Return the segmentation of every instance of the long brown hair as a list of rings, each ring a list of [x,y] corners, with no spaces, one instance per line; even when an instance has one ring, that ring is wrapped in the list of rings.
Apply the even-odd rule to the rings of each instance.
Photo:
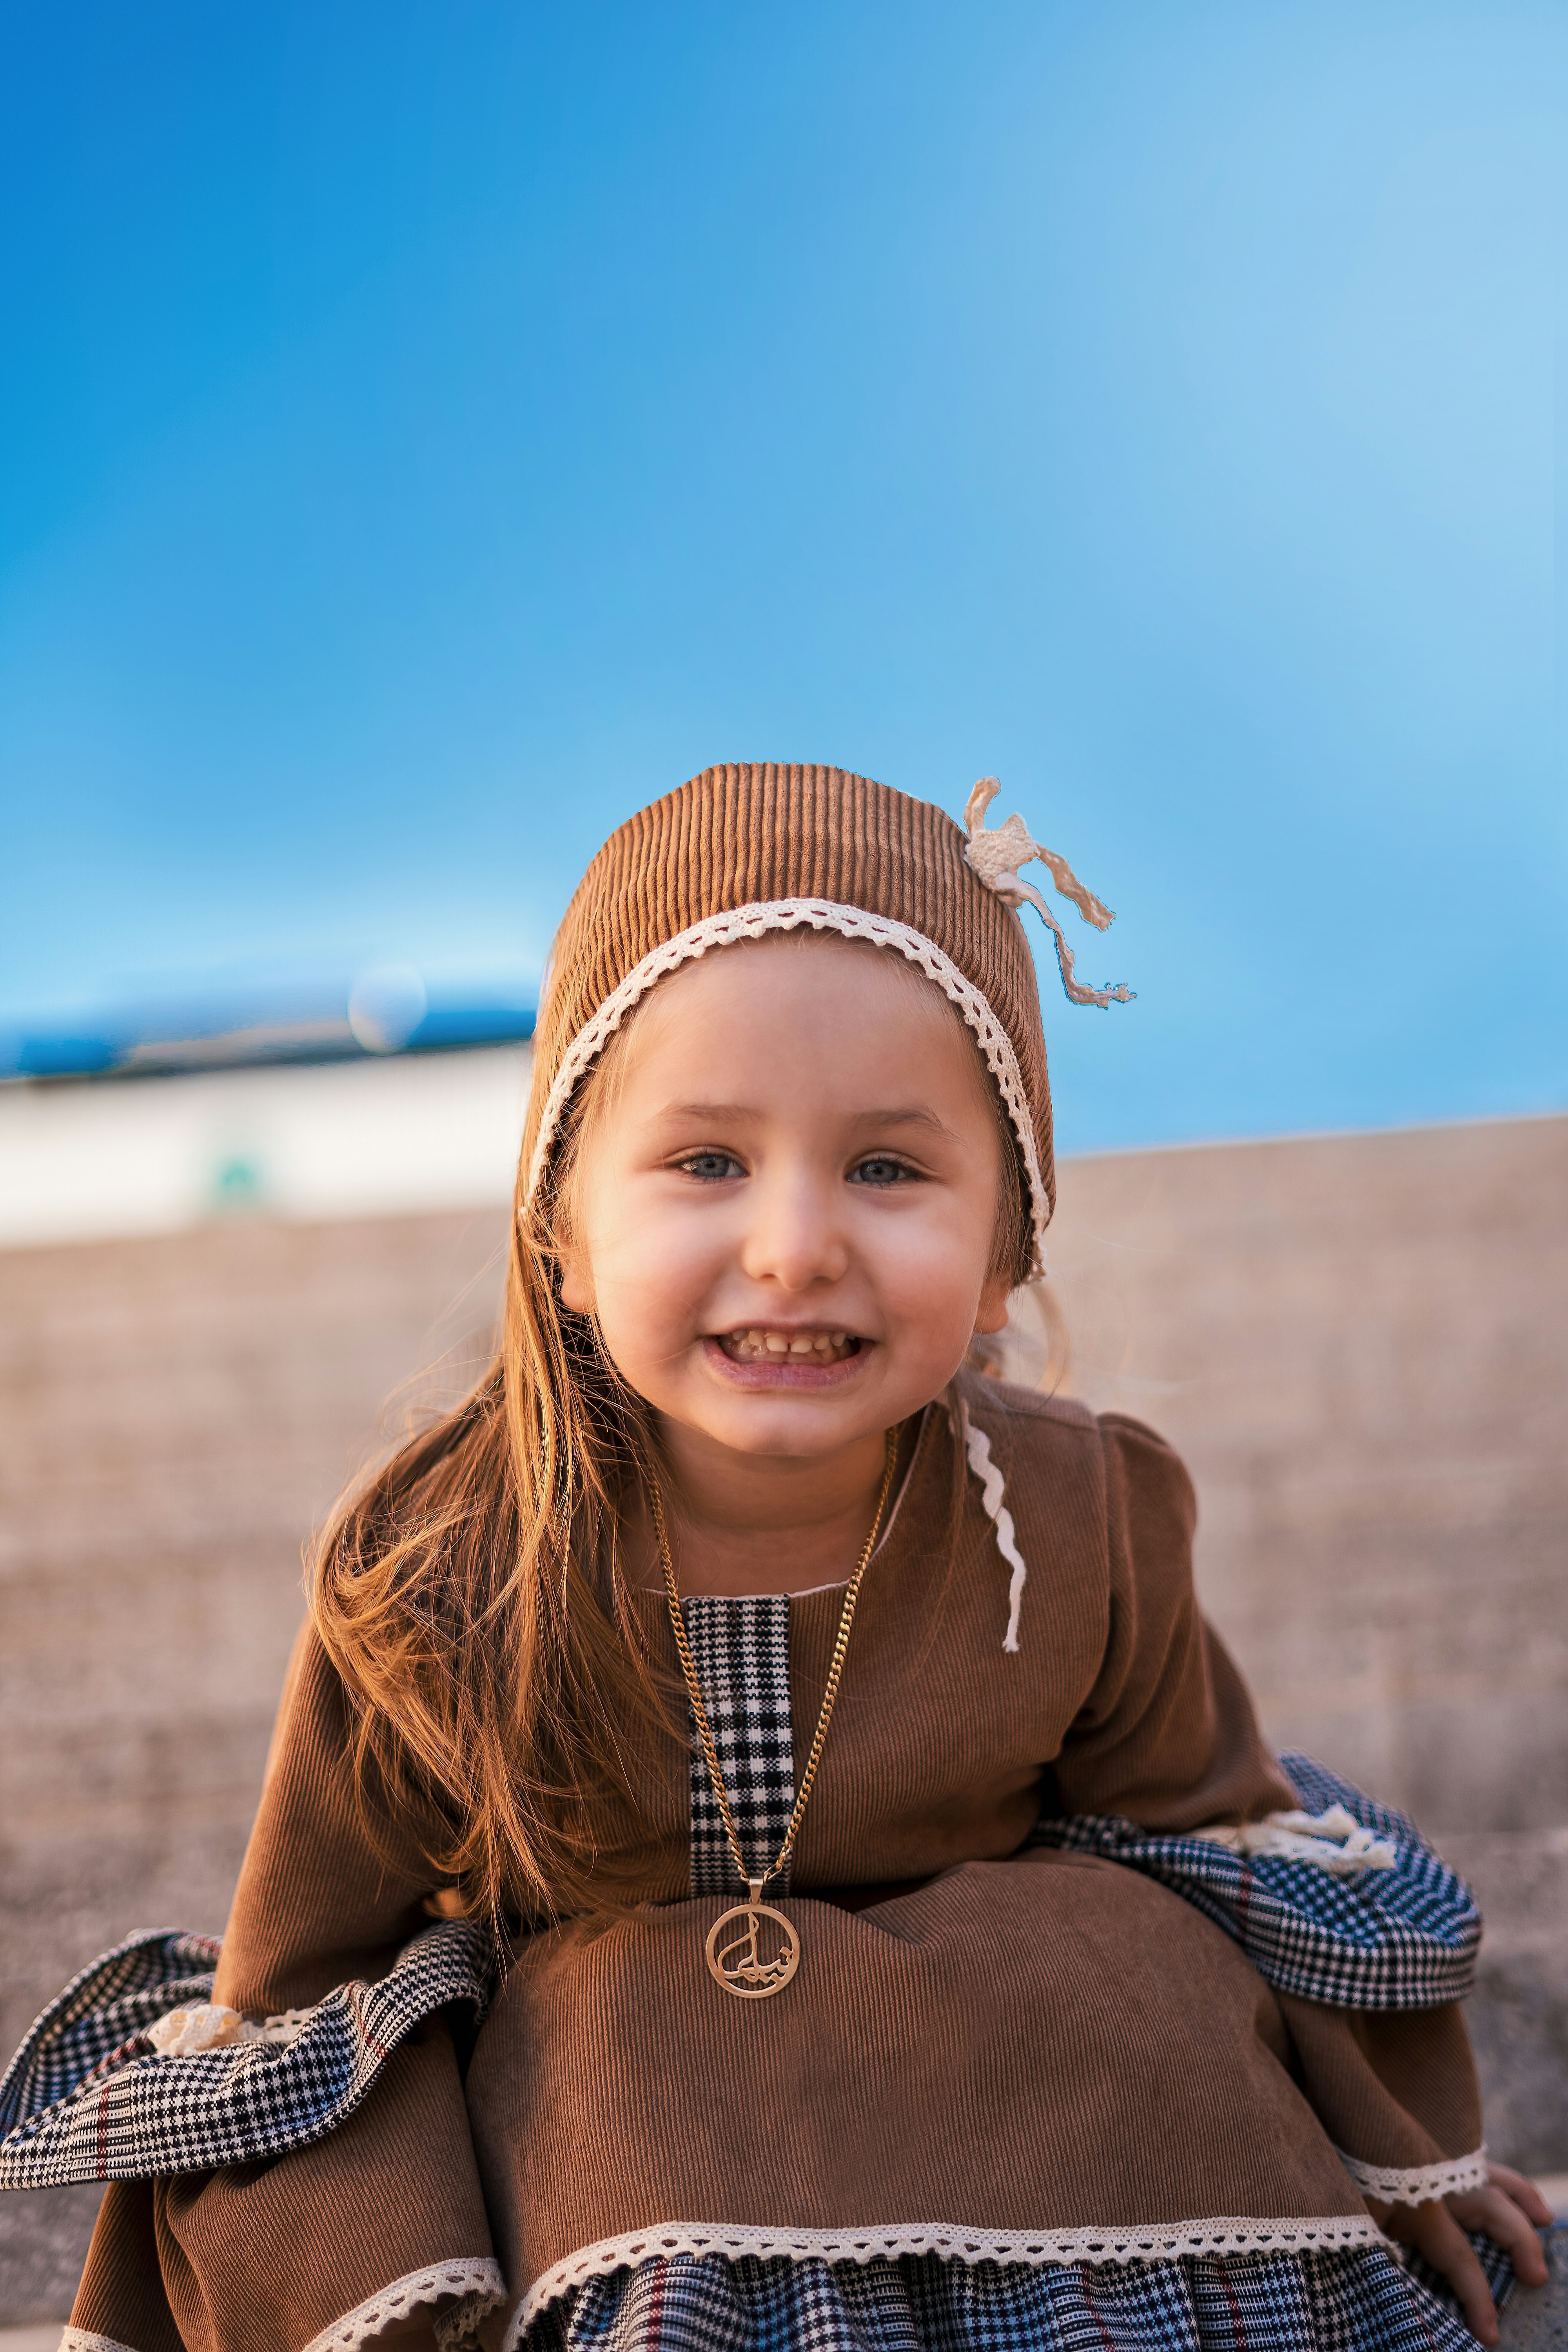
[[[579,1085],[551,1164],[529,1202],[521,1170],[514,1197],[500,1351],[471,1395],[409,1441],[337,1507],[312,1555],[308,1583],[313,1622],[349,1695],[356,1776],[368,1822],[381,1802],[431,1826],[426,1846],[433,1884],[453,1888],[463,1911],[498,1926],[602,1907],[636,1874],[641,1822],[635,1755],[649,1738],[678,1737],[679,1683],[647,1648],[626,1585],[617,1527],[623,1496],[655,1452],[647,1411],[610,1364],[594,1320],[562,1307],[559,1266],[571,1230],[582,1142],[593,1120],[612,1108],[626,1028]],[[1029,1253],[1026,1180],[1009,1118],[986,1075],[1004,1156],[992,1264],[1012,1269]]]

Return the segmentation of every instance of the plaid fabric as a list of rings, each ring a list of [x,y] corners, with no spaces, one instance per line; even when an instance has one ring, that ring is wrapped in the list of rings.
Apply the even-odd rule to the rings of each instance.
[[[144,2042],[145,2030],[176,2006],[209,2001],[220,1946],[215,1938],[169,1932],[134,1937],[80,1971],[34,2023],[0,2082],[0,2131],[5,2131],[62,2099],[93,2075],[152,2046]]]
[[[384,1979],[340,1986],[309,2011],[288,2042],[241,2044],[179,2056],[153,2053],[144,2029],[184,2000],[210,1999],[212,1977],[191,1968],[193,1959],[215,1960],[217,1948],[207,1939],[161,1934],[134,1937],[81,1973],[35,2024],[0,2086],[0,2191],[105,2179],[140,2179],[276,2157],[324,2137],[357,2107],[394,2051],[426,2016],[452,2002],[485,2006],[490,1954],[488,1938],[468,1922],[436,1924],[409,1943]]]
[[[742,1852],[759,1872],[772,1863],[786,1832],[795,1797],[788,1649],[789,1599],[780,1595],[733,1599],[718,1596],[692,1596],[682,1602],[688,1635]],[[692,1754],[690,1769],[691,1894],[743,1896],[747,1889],[735,1866],[693,1717],[689,1710]],[[764,1889],[769,1900],[788,1892],[790,1874],[789,1864]]]
[[[1380,2247],[1349,2251],[1180,2259],[1129,2265],[973,2265],[927,2256],[849,2263],[681,2256],[650,2261],[595,2281],[541,2314],[525,2338],[526,2352],[1475,2352],[1475,2341],[1447,2295],[1436,2297]]]
[[[1308,1812],[1318,1813],[1338,1801],[1356,1821],[1395,1845],[1398,1867],[1337,1877],[1307,1862],[1279,1855],[1241,1856],[1201,1838],[1149,1832],[1123,1819],[1080,1816],[1040,1822],[1034,1842],[1109,1859],[1152,1876],[1171,1887],[1238,1940],[1258,1970],[1279,1990],[1321,2003],[1368,2011],[1419,2009],[1461,2000],[1472,1988],[1481,1918],[1468,1888],[1435,1853],[1406,1818],[1374,1803],[1351,1785],[1304,1756],[1289,1754],[1280,1759]]]

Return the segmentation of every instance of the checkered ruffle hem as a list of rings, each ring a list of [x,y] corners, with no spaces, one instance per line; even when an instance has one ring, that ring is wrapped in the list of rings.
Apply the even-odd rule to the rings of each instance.
[[[927,2255],[851,2263],[676,2256],[615,2272],[542,2312],[526,2336],[526,2352],[1477,2352],[1445,2284],[1418,2263],[1407,2270],[1380,2247],[1350,2250],[1175,2259],[1133,2264],[969,2265]],[[1510,2265],[1488,2240],[1475,2242],[1500,2305],[1513,2279]]]

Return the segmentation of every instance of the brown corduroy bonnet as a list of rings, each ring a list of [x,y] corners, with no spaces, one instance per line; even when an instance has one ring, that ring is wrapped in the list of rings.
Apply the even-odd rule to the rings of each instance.
[[[966,1020],[996,1084],[1017,1138],[1030,1198],[1031,1236],[1017,1281],[1037,1269],[1055,1195],[1050,1097],[1036,971],[1016,906],[1026,897],[1056,933],[1065,986],[1074,1001],[1103,1003],[1128,992],[1090,990],[1073,981],[1071,955],[1045,902],[1017,877],[1016,866],[1038,856],[1089,920],[1102,928],[1112,918],[1056,856],[1033,842],[1016,816],[994,833],[983,825],[996,780],[984,778],[969,800],[966,834],[943,810],[860,775],[825,766],[772,763],[715,765],[635,815],[615,832],[589,866],[557,932],[541,1004],[523,1154],[524,1200],[532,1197],[576,1084],[642,995],[669,971],[713,948],[804,926],[863,939],[901,953],[940,987]]]

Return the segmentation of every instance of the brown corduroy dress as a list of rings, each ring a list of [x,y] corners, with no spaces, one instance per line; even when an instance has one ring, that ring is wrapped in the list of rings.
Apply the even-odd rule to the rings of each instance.
[[[1004,1651],[1008,1573],[972,1479],[952,1521],[954,1435],[940,1409],[929,1415],[895,1520],[866,1578],[848,1675],[799,1843],[788,1906],[805,1943],[796,1979],[766,2003],[729,1999],[705,1969],[702,1940],[728,1897],[689,1898],[689,1755],[679,1742],[647,1755],[645,1908],[612,1923],[580,1920],[525,1945],[484,2022],[463,2080],[443,2026],[397,2052],[364,2105],[332,2136],[271,2166],[110,2189],[73,2325],[132,2352],[258,2352],[359,2341],[338,2325],[444,2264],[497,2257],[509,2295],[489,2340],[613,2268],[684,2252],[862,2258],[867,2249],[1031,2263],[1357,2244],[1386,2262],[1340,2154],[1379,2167],[1423,2168],[1473,2152],[1480,2137],[1476,2083],[1457,2009],[1360,2015],[1274,1993],[1232,1939],[1174,1893],[1110,1862],[1028,1845],[1047,1763],[1068,1810],[1177,1830],[1291,1806],[1296,1795],[1261,1745],[1244,1686],[1195,1607],[1190,1573],[1191,1487],[1174,1454],[1138,1423],[965,1379],[970,1418],[987,1431],[1030,1573],[1018,1651]],[[310,1634],[297,1651],[264,1799],[223,1953],[216,1998],[254,2015],[309,2003],[348,1978],[376,1976],[422,1924],[429,1883],[405,1824],[367,1841],[351,1799],[342,1691]],[[796,1756],[805,1752],[826,1668],[840,1596],[829,1590],[789,1604],[789,1657]],[[405,2323],[426,2343],[439,2292]],[[867,1901],[879,1884],[912,1881],[916,1889]]]

